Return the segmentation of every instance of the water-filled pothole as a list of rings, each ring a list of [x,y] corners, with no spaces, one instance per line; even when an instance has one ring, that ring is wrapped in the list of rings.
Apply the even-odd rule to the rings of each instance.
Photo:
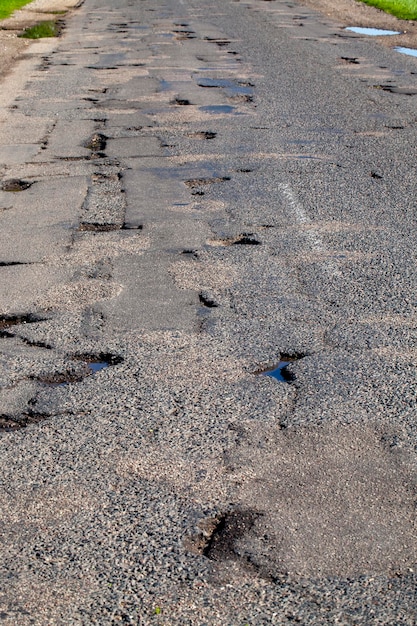
[[[197,79],[198,86],[208,88],[221,88],[225,89],[228,96],[231,97],[242,97],[244,96],[248,98],[252,96],[253,92],[252,85],[251,83],[243,82],[237,83],[231,80],[225,79],[221,79],[206,77],[208,78],[205,77]]]
[[[229,105],[205,105],[198,108],[203,112],[211,114],[238,114],[236,107]]]
[[[85,362],[90,369],[94,372],[100,371],[100,370],[110,366],[114,366],[120,364],[124,361],[124,358],[119,355],[108,353],[99,353],[97,354],[88,354],[74,355],[72,358],[76,360]]]
[[[372,36],[387,36],[400,35],[402,31],[395,31],[383,29],[364,27],[346,27],[345,30],[358,34]]]
[[[415,57],[417,57],[417,49],[415,49],[404,47],[397,46],[397,47],[393,48],[399,53]]]
[[[282,354],[280,357],[280,361],[275,365],[269,368],[262,370],[256,372],[256,374],[261,375],[272,377],[276,379],[277,381],[285,383],[293,382],[295,380],[295,376],[290,372],[286,369],[290,364],[299,361],[306,356],[303,354],[298,354],[294,355]]]
[[[49,387],[63,387],[73,383],[77,383],[82,381],[89,375],[95,374],[104,369],[122,363],[124,359],[117,355],[103,353],[96,355],[76,355],[71,357],[76,361],[80,361],[85,367],[84,372],[76,369],[63,372],[42,375],[33,378],[40,383]]]
[[[4,181],[1,185],[1,190],[8,192],[18,192],[26,190],[32,186],[33,182],[31,182],[19,179],[11,179]]]

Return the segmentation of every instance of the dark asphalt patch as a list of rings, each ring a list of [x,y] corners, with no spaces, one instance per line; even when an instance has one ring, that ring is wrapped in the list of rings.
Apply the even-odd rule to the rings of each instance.
[[[18,192],[23,191],[29,188],[34,184],[31,182],[19,179],[10,179],[5,181],[1,185],[1,190],[8,192]]]

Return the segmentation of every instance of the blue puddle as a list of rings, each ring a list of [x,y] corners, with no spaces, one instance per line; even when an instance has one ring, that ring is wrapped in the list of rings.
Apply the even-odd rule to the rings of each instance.
[[[402,33],[399,31],[394,31],[382,29],[363,27],[346,27],[345,30],[358,34],[372,36],[388,36],[399,35]]]
[[[229,105],[205,105],[207,106],[203,106],[199,107],[199,111],[200,110],[207,113],[214,114],[241,114],[236,111],[236,107]]]
[[[198,86],[208,88],[221,88],[225,89],[229,96],[239,95],[248,96],[252,95],[253,90],[250,86],[244,85],[240,85],[232,81],[227,79],[209,78],[199,78],[197,81]]]
[[[307,355],[299,353],[294,355],[284,354],[281,355],[281,359],[278,364],[272,367],[256,372],[256,374],[264,376],[268,376],[273,378],[281,383],[289,383],[294,382],[295,378],[294,374],[286,369],[289,365],[298,361],[304,358]]]
[[[408,48],[404,47],[396,47],[394,48],[397,52],[410,56],[417,57],[417,49]]]
[[[159,89],[162,93],[164,91],[168,91],[172,90],[172,83],[164,79],[160,79],[159,82]]]
[[[105,361],[99,361],[95,362],[91,362],[87,364],[90,370],[94,373],[98,372],[110,366],[110,363]]]
[[[287,366],[294,361],[280,361],[277,366],[272,369],[260,373],[263,375],[275,378],[277,381],[285,383],[290,381],[294,379],[291,375],[284,371]]]
[[[78,360],[83,361],[88,368],[90,375],[94,375],[102,370],[120,363],[123,362],[123,358],[118,356],[102,354],[96,357],[91,357],[87,356],[83,357],[72,357]],[[55,374],[48,376],[37,378],[38,381],[50,387],[64,387],[70,384],[78,383],[85,379],[86,375],[78,374]]]

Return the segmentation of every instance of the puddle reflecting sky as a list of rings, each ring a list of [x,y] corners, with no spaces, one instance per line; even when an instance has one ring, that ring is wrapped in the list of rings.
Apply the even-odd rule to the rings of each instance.
[[[237,114],[236,107],[229,105],[205,105],[207,106],[203,106],[199,107],[200,110],[207,113],[216,114]]]
[[[277,366],[270,370],[262,372],[262,375],[270,376],[283,383],[288,382],[289,378],[283,371],[292,361],[280,361]]]
[[[105,361],[98,361],[96,362],[92,362],[88,363],[89,370],[90,368],[93,373],[94,373],[98,372],[103,369],[109,367],[109,363]]]
[[[399,31],[394,31],[382,29],[363,27],[347,27],[344,29],[358,34],[373,36],[381,36],[398,35],[402,33]]]
[[[411,56],[417,57],[417,49],[408,48],[404,47],[395,47],[394,49],[398,52]]]
[[[233,95],[250,95],[254,92],[250,86],[237,84],[233,81],[227,79],[213,78],[200,78],[197,80],[197,84],[202,87],[209,88],[224,88]]]

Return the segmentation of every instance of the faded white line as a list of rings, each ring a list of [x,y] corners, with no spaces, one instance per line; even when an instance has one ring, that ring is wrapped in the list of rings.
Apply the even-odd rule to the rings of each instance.
[[[297,224],[304,225],[313,224],[307,213],[289,184],[285,183],[281,183],[277,186],[286,200],[286,203],[290,211],[292,217]],[[305,230],[303,234],[311,250],[317,252],[326,253],[327,249],[323,241],[317,233],[312,230]],[[328,259],[323,262],[323,267],[326,273],[333,276],[341,274],[337,264],[332,260]]]

